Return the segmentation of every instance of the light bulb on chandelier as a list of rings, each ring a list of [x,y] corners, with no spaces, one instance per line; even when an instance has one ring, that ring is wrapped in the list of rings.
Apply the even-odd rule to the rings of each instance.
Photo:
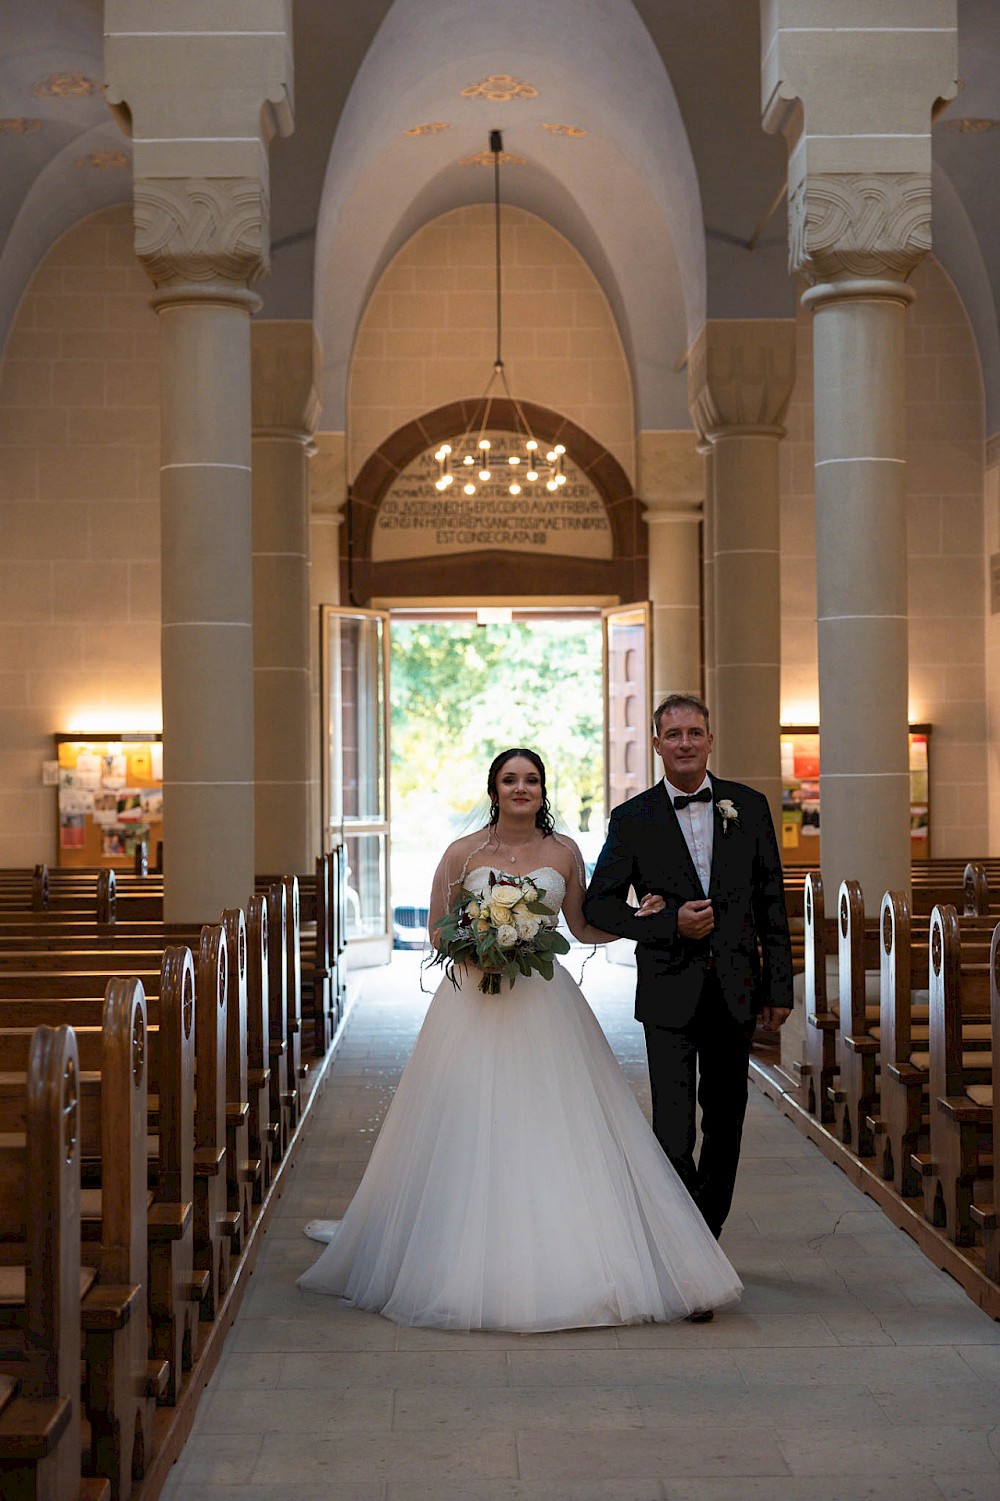
[[[501,131],[491,130],[488,147],[493,155],[494,177],[496,334],[496,359],[480,404],[478,424],[471,424],[457,442],[441,444],[434,456],[439,468],[434,488],[443,493],[455,482],[454,466],[476,471],[480,485],[493,480],[492,458],[495,464],[504,462],[519,471],[507,488],[510,495],[521,495],[524,486],[542,485],[552,494],[568,480],[563,467],[566,448],[561,442],[551,445],[542,459],[538,442],[532,432],[520,403],[510,390],[501,353],[502,317],[502,286],[500,212],[500,158],[503,148]],[[491,441],[487,436],[493,403],[503,393],[514,416],[513,433],[493,437],[497,452],[491,453]],[[471,474],[466,474],[463,490],[468,497],[478,494],[478,487]]]

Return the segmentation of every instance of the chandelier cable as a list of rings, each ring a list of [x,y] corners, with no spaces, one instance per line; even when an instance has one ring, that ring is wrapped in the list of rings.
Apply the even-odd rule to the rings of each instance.
[[[500,162],[503,145],[501,131],[495,129],[490,132],[490,149],[493,154],[494,176],[495,260],[496,302],[496,355],[495,364],[498,369],[502,369],[502,287],[501,264],[501,215],[500,192]]]
[[[507,463],[508,490],[511,497],[522,494],[522,475],[525,483],[534,484],[541,480],[550,493],[567,483],[563,460],[566,450],[562,443],[556,443],[542,455],[520,402],[510,389],[502,357],[502,262],[500,168],[503,149],[502,131],[493,128],[489,134],[489,147],[493,157],[494,195],[496,354],[492,372],[479,406],[478,437],[471,452],[469,446],[475,421],[474,409],[464,433],[456,445],[443,442],[434,455],[439,468],[435,488],[439,493],[447,490],[456,482],[455,459],[460,458],[465,481],[461,491],[469,498],[478,492],[473,473],[483,485],[493,479],[493,463]],[[523,436],[524,453],[499,451],[500,459],[491,461],[491,441],[487,436],[498,383],[513,411],[515,429]]]

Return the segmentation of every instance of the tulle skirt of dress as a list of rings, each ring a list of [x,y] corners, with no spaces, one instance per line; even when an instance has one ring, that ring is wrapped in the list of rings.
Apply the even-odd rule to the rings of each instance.
[[[471,975],[459,991],[443,980],[430,1006],[360,1185],[341,1222],[312,1221],[305,1233],[329,1244],[298,1284],[308,1290],[329,1293],[402,1324],[458,1329],[545,1330],[675,1319],[737,1299],[742,1285],[653,1136],[595,1017],[572,977],[557,962],[553,981],[520,978],[497,996],[483,996]]]

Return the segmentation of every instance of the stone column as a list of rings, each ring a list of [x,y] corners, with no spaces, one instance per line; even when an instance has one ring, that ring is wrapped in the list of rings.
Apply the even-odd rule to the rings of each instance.
[[[310,872],[320,845],[318,824],[313,821],[316,802],[311,737],[311,683],[310,534],[308,453],[319,410],[318,347],[311,322],[256,322],[251,330],[253,442],[253,607],[255,818],[256,871],[266,874]]]
[[[715,592],[714,548],[715,544],[712,445],[699,433],[698,451],[704,462],[704,500],[701,544],[702,558],[702,639],[703,661],[703,695],[710,708],[716,701]]]
[[[931,246],[930,126],[934,104],[955,94],[956,28],[954,0],[922,0],[921,6],[886,6],[883,0],[856,0],[849,17],[818,24],[812,0],[771,0],[764,6],[764,124],[790,141],[789,202],[791,265],[811,284],[802,301],[813,312],[816,472],[819,687],[821,730],[821,850],[825,888],[834,893],[845,876],[860,880],[871,912],[886,888],[909,889],[911,871],[908,767],[907,534],[904,459],[904,316],[913,294],[905,281]]]
[[[653,666],[652,701],[654,705],[671,691],[699,691],[702,676],[700,628],[701,601],[700,560],[700,522],[703,499],[703,467],[698,454],[696,433],[685,431],[645,431],[639,437],[639,490],[645,505],[645,519],[649,527],[649,587],[653,619]]]
[[[791,320],[713,320],[706,323],[689,356],[689,378],[692,406],[698,428],[711,448],[712,579],[714,632],[713,768],[721,775],[756,786],[767,795],[777,829],[781,818],[780,731],[780,565],[778,447],[795,378],[795,326]]]
[[[345,509],[348,484],[345,434],[338,432],[318,432],[315,437],[315,454],[311,457],[309,479],[311,567],[311,596],[313,619],[319,621],[323,605],[341,605],[341,532],[346,522]],[[321,662],[322,642],[314,642],[311,702],[311,773],[314,784],[313,827],[320,830],[323,850],[328,846],[328,830],[324,828],[321,792],[328,733],[326,708],[322,701]]]
[[[259,303],[249,286],[267,270],[268,205],[267,145],[274,132],[290,133],[291,47],[289,12],[282,0],[257,0],[252,17],[226,23],[223,9],[181,0],[153,8],[134,0],[105,0],[108,100],[134,144],[135,250],[154,283],[161,338],[161,525],[165,876],[165,921],[175,924],[217,920],[223,908],[243,905],[252,891],[254,874],[253,683],[251,548],[250,315]]]

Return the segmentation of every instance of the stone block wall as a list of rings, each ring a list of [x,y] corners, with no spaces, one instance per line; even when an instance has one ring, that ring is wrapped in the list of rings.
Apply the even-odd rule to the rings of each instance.
[[[103,211],[77,225],[56,243],[34,276],[18,309],[0,369],[0,865],[23,865],[56,858],[56,793],[40,784],[41,761],[52,754],[52,732],[160,729],[159,623],[158,364],[156,315],[148,307],[149,283],[132,252],[131,211],[122,207]]]

